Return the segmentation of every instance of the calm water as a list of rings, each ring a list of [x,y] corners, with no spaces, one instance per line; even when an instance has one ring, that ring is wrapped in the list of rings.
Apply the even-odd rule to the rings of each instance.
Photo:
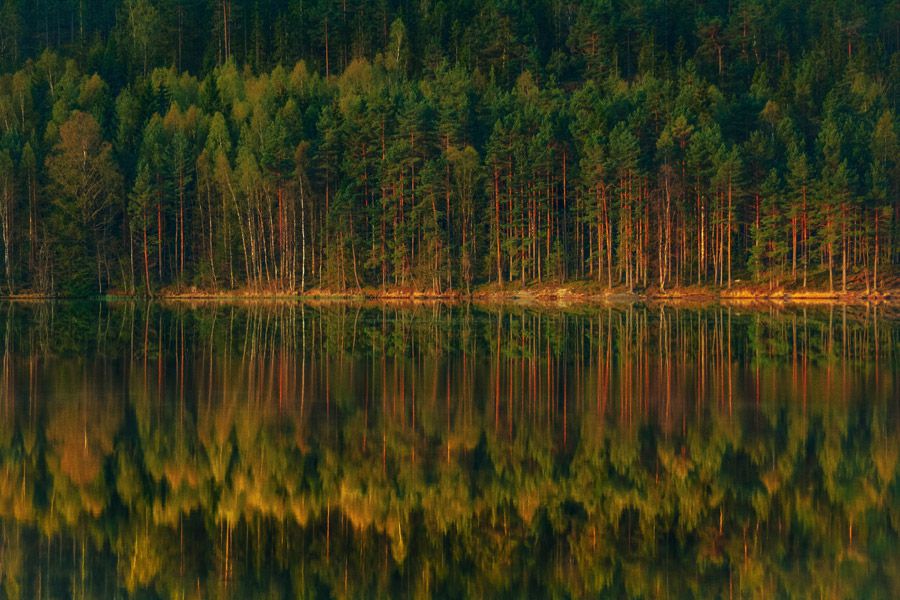
[[[857,307],[766,309],[638,306],[565,310],[431,305],[173,305],[63,304],[0,304],[0,598],[411,597],[900,597],[900,311]]]

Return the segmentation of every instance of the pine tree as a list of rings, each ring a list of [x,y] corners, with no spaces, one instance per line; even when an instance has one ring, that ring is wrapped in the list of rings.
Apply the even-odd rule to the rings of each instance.
[[[112,155],[111,145],[102,138],[99,125],[92,115],[77,110],[59,127],[59,140],[45,162],[50,182],[50,191],[57,211],[54,227],[59,242],[55,259],[55,269],[64,285],[64,291],[82,293],[90,289],[102,291],[104,282],[110,279],[103,274],[108,261],[110,227],[121,188],[121,177]],[[96,287],[90,283],[92,266],[94,271]]]

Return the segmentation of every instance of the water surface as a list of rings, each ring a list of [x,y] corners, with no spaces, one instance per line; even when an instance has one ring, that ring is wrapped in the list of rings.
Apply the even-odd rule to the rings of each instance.
[[[900,313],[886,307],[598,307],[567,310],[463,305],[0,303],[0,598],[407,597],[900,597]]]

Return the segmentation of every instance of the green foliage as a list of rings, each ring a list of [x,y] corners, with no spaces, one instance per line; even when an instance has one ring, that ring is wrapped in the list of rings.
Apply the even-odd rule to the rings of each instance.
[[[59,129],[59,140],[47,158],[45,164],[54,206],[57,210],[51,216],[51,228],[56,239],[56,255],[55,268],[62,293],[82,295],[90,291],[101,291],[103,287],[103,264],[107,256],[111,230],[121,192],[122,181],[112,154],[111,145],[103,140],[99,125],[92,115],[75,110],[69,119],[62,123]]]
[[[305,2],[167,2],[105,0],[78,7],[4,0],[0,14],[0,145],[14,166],[4,177],[3,221],[11,226],[2,272],[4,292],[130,290],[143,278],[145,293],[189,285],[279,293],[298,292],[300,287],[350,288],[376,286],[447,292],[491,282],[525,285],[550,279],[588,279],[633,290],[698,283],[725,287],[741,277],[786,286],[820,285],[840,274],[841,287],[878,288],[900,262],[900,171],[896,93],[897,45],[894,4],[875,0],[854,6],[753,1],[715,4],[535,1],[514,8],[501,3]],[[76,114],[90,115],[96,125],[94,145],[111,147],[101,172],[116,171],[121,177],[91,176],[106,188],[89,201],[66,189],[76,172],[48,168],[58,160],[62,131]],[[153,199],[129,210],[128,192],[146,186]],[[93,203],[105,207],[88,220],[72,206]],[[299,173],[294,150],[308,147]]]
[[[788,252],[785,218],[784,194],[781,180],[777,172],[772,170],[764,181],[760,193],[760,213],[759,226],[754,228],[753,243],[750,253],[749,266],[755,278],[759,281],[769,283],[770,287],[776,287],[785,267],[785,262]]]

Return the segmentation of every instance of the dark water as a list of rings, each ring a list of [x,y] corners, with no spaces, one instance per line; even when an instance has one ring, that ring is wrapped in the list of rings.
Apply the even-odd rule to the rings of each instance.
[[[413,597],[900,597],[900,317],[896,309],[864,307],[768,309],[635,306],[564,311],[515,307],[307,305],[152,305],[122,304],[0,304],[0,598]]]

